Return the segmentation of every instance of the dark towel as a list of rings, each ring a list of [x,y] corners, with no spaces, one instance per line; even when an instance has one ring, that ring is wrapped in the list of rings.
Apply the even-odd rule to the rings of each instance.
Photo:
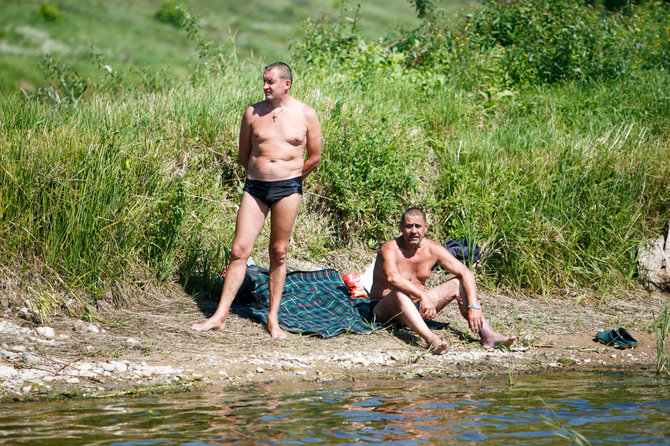
[[[289,332],[322,336],[328,338],[344,333],[366,333],[378,328],[366,319],[370,312],[368,298],[351,298],[349,289],[335,269],[326,269],[318,271],[292,271],[287,274],[278,316],[280,326]],[[247,292],[240,292],[234,302],[232,310],[239,315],[254,318],[266,324],[269,307],[269,279],[267,270],[252,265],[248,270],[244,285],[249,287]]]
[[[444,243],[444,247],[456,258],[463,263],[469,268],[481,258],[480,249],[478,245],[474,244],[470,246],[465,238],[459,242],[454,240],[449,240]]]

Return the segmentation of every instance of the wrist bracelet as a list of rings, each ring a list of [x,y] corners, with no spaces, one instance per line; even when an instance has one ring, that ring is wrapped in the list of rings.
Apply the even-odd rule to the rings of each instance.
[[[468,309],[481,309],[480,305],[478,304],[470,304],[472,305],[468,305]]]

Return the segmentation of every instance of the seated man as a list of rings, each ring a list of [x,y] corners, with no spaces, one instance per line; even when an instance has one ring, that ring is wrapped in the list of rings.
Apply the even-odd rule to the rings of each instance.
[[[510,346],[516,338],[503,336],[493,330],[483,316],[478,300],[474,275],[468,268],[449,253],[446,248],[431,240],[424,238],[427,230],[426,216],[423,211],[417,208],[410,208],[403,213],[401,220],[402,235],[382,245],[376,259],[370,293],[372,315],[381,323],[396,321],[404,323],[426,341],[434,354],[443,354],[448,344],[430,330],[423,319],[431,319],[450,302],[456,298],[462,316],[467,320],[471,330],[480,335],[482,344],[486,349],[498,346]],[[425,290],[425,283],[436,263],[452,273],[457,277],[429,290]]]

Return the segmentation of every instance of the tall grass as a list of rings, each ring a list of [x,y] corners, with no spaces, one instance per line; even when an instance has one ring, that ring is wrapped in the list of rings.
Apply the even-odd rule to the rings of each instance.
[[[634,278],[638,243],[670,218],[667,192],[670,188],[670,100],[666,89],[670,78],[664,62],[626,65],[626,74],[551,82],[539,78],[524,84],[490,78],[466,82],[455,74],[466,71],[471,63],[495,62],[496,53],[473,48],[457,68],[453,60],[448,71],[412,58],[424,48],[365,41],[354,29],[331,27],[326,20],[311,27],[291,62],[295,68],[294,96],[315,107],[321,119],[324,137],[322,166],[306,181],[304,203],[292,247],[307,257],[362,244],[373,250],[396,233],[399,214],[408,205],[420,205],[432,213],[434,238],[467,238],[486,245],[481,271],[492,285],[546,292],[585,286],[600,290],[627,285]],[[187,286],[211,283],[226,259],[244,173],[236,161],[239,120],[244,107],[261,99],[260,66],[214,51],[194,63],[198,74],[187,83],[165,84],[154,90],[128,82],[115,89],[95,84],[82,96],[58,102],[44,96],[10,94],[0,97],[0,259],[6,265],[33,258],[45,262],[71,286],[83,289],[95,299],[119,281],[141,286],[147,280],[179,279]],[[416,29],[438,39],[449,30],[426,26]],[[641,14],[639,24],[657,23]],[[216,70],[200,69],[223,61]]]
[[[664,372],[670,376],[670,348],[668,348],[668,336],[670,332],[670,306],[666,306],[659,317],[655,322],[656,326],[656,342],[657,364],[656,371],[659,375]]]

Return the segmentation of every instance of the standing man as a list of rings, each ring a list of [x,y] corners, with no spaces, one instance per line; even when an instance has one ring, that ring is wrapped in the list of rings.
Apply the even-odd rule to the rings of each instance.
[[[516,338],[503,336],[493,330],[483,316],[478,300],[474,275],[468,268],[449,253],[445,247],[431,240],[424,238],[427,230],[426,214],[418,208],[410,208],[401,215],[401,236],[382,245],[376,259],[373,274],[373,281],[370,292],[372,314],[379,323],[398,321],[405,324],[426,341],[434,354],[443,354],[447,347],[447,343],[429,329],[423,318],[431,319],[450,302],[456,298],[462,316],[467,320],[471,330],[480,335],[482,345],[486,348],[491,348],[501,345],[510,346]],[[432,269],[437,263],[457,277],[429,290],[425,290],[425,284],[430,275]]]
[[[269,272],[270,302],[267,329],[272,338],[285,338],[287,334],[279,327],[278,312],[286,276],[286,256],[290,234],[296,220],[302,193],[302,182],[321,162],[321,129],[319,120],[313,108],[290,96],[292,73],[288,65],[280,61],[264,67],[263,82],[264,101],[249,106],[243,115],[239,139],[239,161],[248,172],[237,217],[235,236],[231,251],[231,258],[218,307],[214,315],[205,321],[192,325],[192,330],[201,331],[225,328],[226,320],[232,302],[244,279],[247,260],[251,254],[255,242],[263,227],[268,211],[271,216],[271,228],[269,249],[270,265]]]

